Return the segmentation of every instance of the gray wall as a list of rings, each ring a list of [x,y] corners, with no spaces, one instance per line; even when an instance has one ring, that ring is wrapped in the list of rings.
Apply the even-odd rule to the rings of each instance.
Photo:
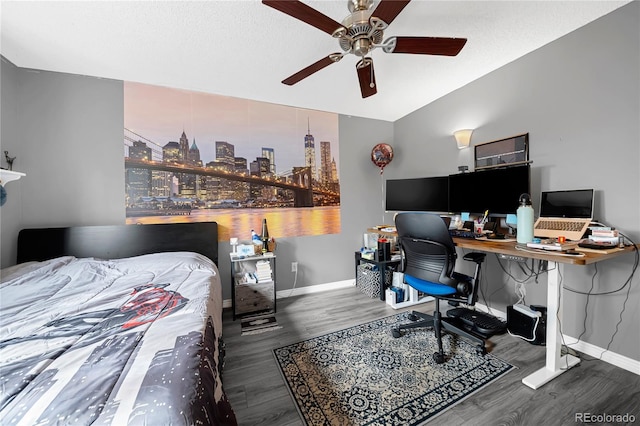
[[[0,112],[1,116],[0,133],[0,155],[2,167],[8,168],[4,158],[4,151],[7,150],[11,156],[17,156],[19,143],[18,139],[19,135],[17,123],[18,113],[18,78],[19,70],[3,58],[0,58]],[[20,188],[23,180],[19,179],[4,186],[7,193],[7,203],[0,208],[0,255],[2,259],[2,268],[10,263],[4,263],[4,258],[15,259],[15,243],[17,235],[15,231],[21,221],[22,195]],[[19,170],[22,158],[16,158],[14,162],[15,170]]]
[[[4,60],[2,66],[2,147],[16,156],[15,169],[27,173],[26,177],[7,185],[8,201],[2,208],[2,267],[15,264],[16,252],[15,242],[20,229],[28,227],[117,224],[125,224],[123,141],[123,82],[60,73],[22,69]],[[278,238],[277,260],[278,290],[291,289],[295,280],[290,266],[292,261],[300,263],[296,287],[336,282],[353,278],[354,251],[360,249],[366,225],[380,223],[380,176],[378,170],[369,160],[371,148],[378,142],[392,143],[393,124],[389,122],[346,117],[339,117],[340,142],[342,210],[341,214],[342,232],[338,234],[312,237]],[[220,266],[225,298],[230,298],[230,267],[227,261],[230,248],[228,242],[220,242]]]
[[[455,129],[474,127],[473,144],[526,132],[530,133],[534,203],[541,190],[592,187],[598,191],[597,208],[599,219],[618,227],[640,242],[640,220],[639,83],[638,2],[634,2],[608,16],[538,50],[393,123],[345,116],[340,116],[340,142],[342,209],[342,232],[338,235],[278,239],[278,290],[291,289],[294,277],[290,270],[291,261],[299,261],[298,287],[353,279],[353,254],[362,244],[362,235],[368,225],[392,222],[392,215],[384,213],[382,188],[385,178],[430,176],[455,173],[459,164],[472,165],[473,149],[458,151],[451,135]],[[14,264],[16,235],[22,227],[106,224],[124,224],[124,167],[122,159],[123,99],[122,82],[17,68],[2,61],[2,147],[18,157],[14,166],[28,176],[7,185],[9,200],[2,208],[2,267]],[[600,347],[607,347],[627,296],[626,290],[609,296],[592,296],[588,302],[584,340]],[[640,361],[637,327],[640,298],[637,275],[633,280],[622,322],[610,350]],[[494,258],[490,257],[483,286],[490,305],[499,309],[514,301],[512,281],[505,280]],[[595,281],[596,292],[621,287],[631,271],[633,260],[630,256],[599,265]],[[567,335],[581,335],[587,297],[565,293],[567,308],[562,326]],[[382,176],[370,160],[371,147],[382,141],[393,145],[395,157]],[[562,282],[589,291],[594,267],[566,267]],[[527,285],[527,302],[546,304],[545,276]],[[220,270],[222,274],[225,298],[230,298],[228,243],[221,242]]]
[[[16,251],[15,244],[19,230],[26,227],[114,224],[124,223],[124,169],[122,145],[123,131],[123,82],[67,74],[21,69],[3,59],[2,66],[2,148],[17,157],[13,168],[28,175],[7,185],[8,201],[2,208],[2,267],[15,263]]]
[[[640,128],[639,2],[634,2],[432,103],[394,123],[396,160],[385,172],[391,177],[430,176],[457,173],[457,165],[467,165],[473,171],[473,149],[457,150],[452,131],[462,128],[474,128],[471,145],[529,132],[532,166],[532,195],[537,213],[540,192],[546,190],[595,188],[597,219],[621,230],[640,244]],[[611,295],[587,297],[565,291],[565,314],[562,324],[562,331],[575,338],[582,334],[586,308],[586,331],[581,339],[602,348],[607,347],[623,309],[623,319],[610,350],[640,361],[639,323],[640,289],[637,273],[629,288]],[[516,301],[513,279],[506,280],[494,256],[490,256],[485,272],[484,295],[490,295],[489,305],[505,312],[505,306]],[[634,260],[633,254],[598,264],[593,293],[603,292],[620,288],[630,275]],[[568,287],[589,292],[595,267],[565,266],[562,281]],[[546,277],[542,276],[538,281],[532,280],[526,285],[527,303],[546,305]],[[502,262],[518,278],[524,278],[516,265]]]

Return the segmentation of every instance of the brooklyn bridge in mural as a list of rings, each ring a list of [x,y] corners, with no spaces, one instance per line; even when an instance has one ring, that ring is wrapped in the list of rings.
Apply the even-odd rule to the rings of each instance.
[[[331,142],[320,142],[320,166],[316,169],[314,138],[309,133],[300,139],[305,145],[305,158],[300,158],[300,166],[295,166],[288,170],[276,173],[275,162],[277,151],[264,146],[252,161],[234,155],[234,144],[221,141],[215,142],[215,158],[205,162],[200,157],[200,151],[195,140],[190,141],[184,131],[177,142],[170,141],[162,145],[126,128],[124,134],[125,156],[125,173],[127,217],[166,215],[189,215],[195,209],[207,209],[338,206],[340,202],[339,182],[335,162],[331,159]]]

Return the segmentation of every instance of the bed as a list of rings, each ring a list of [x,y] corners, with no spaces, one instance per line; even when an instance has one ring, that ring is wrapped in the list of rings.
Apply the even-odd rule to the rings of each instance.
[[[0,424],[31,425],[71,424],[90,425],[233,425],[237,422],[222,386],[223,349],[222,338],[222,292],[218,269],[217,223],[213,222],[194,223],[25,229],[19,232],[17,265],[3,269],[0,287]]]

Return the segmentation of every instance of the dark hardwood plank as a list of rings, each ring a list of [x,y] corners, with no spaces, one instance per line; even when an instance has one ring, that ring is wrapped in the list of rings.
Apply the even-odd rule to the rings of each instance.
[[[509,373],[434,419],[428,424],[439,425],[483,425],[487,424],[514,425],[540,424],[551,425],[576,424],[575,413],[610,414],[632,414],[640,420],[640,376],[598,360],[586,361],[537,390],[525,386],[520,380],[544,365],[545,349],[505,334],[490,339],[495,344],[491,353],[518,367]],[[231,310],[226,310],[223,317],[226,352],[224,375],[225,389],[241,425],[303,425],[294,403],[281,376],[272,353],[272,349],[313,337],[359,324],[399,312],[379,300],[369,298],[353,287],[289,298],[278,300],[277,321],[282,328],[256,335],[240,336],[240,321],[232,321]],[[433,311],[433,302],[405,309]]]

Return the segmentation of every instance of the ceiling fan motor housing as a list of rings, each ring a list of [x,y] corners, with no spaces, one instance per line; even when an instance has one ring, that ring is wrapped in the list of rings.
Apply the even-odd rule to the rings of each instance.
[[[375,44],[381,44],[383,37],[383,32],[381,28],[374,29],[371,24],[369,19],[371,15],[370,11],[366,10],[362,11],[355,11],[341,22],[343,26],[348,31],[335,34],[339,39],[339,44],[343,51],[352,53],[358,56],[365,56]]]
[[[373,0],[348,0],[348,10],[353,13],[353,12],[358,11],[369,10],[373,4]]]

